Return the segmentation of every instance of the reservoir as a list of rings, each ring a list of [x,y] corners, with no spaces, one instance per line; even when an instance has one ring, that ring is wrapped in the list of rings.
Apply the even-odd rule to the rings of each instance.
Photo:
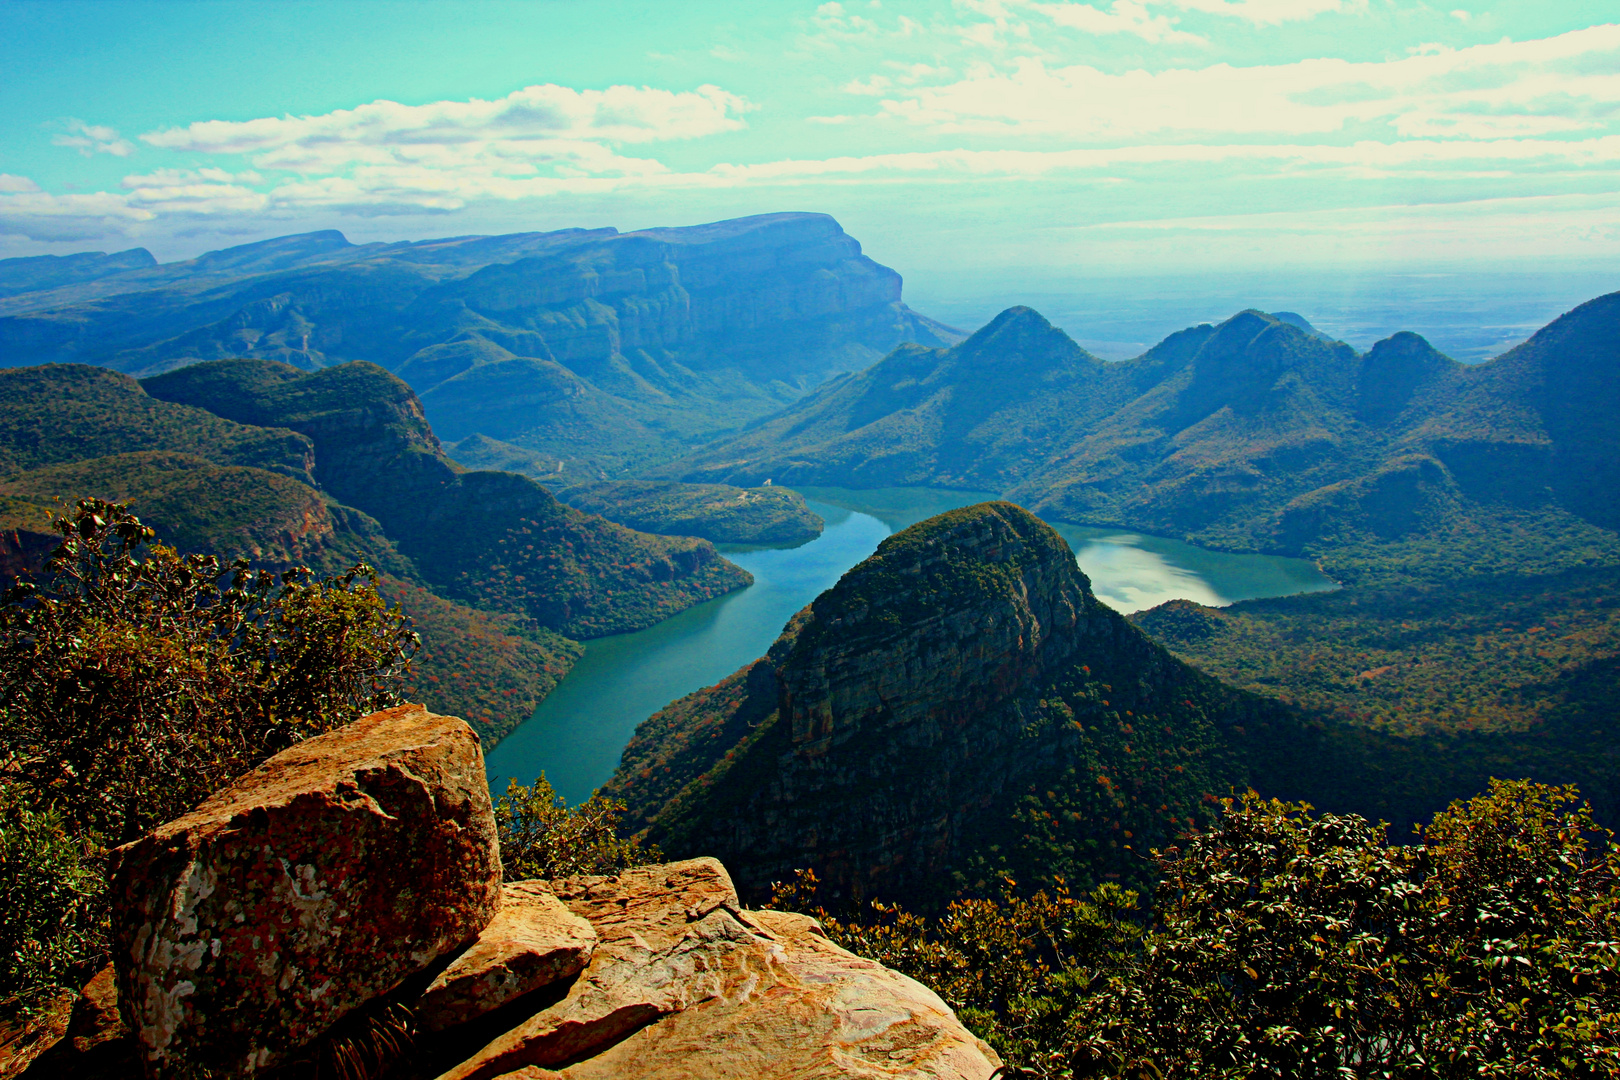
[[[827,521],[821,537],[793,548],[749,548],[719,545],[726,557],[754,574],[754,585],[689,609],[646,630],[588,641],[582,658],[531,718],[488,752],[487,767],[493,794],[503,793],[509,777],[528,784],[542,771],[570,805],[580,802],[609,778],[637,724],[671,701],[719,681],[765,653],[789,618],[866,557],[890,534],[943,511],[994,498],[992,493],[899,488],[858,491],[829,488],[800,488],[812,509]],[[1336,585],[1307,560],[1213,552],[1173,540],[1117,530],[1053,523],[1072,548],[1100,600],[1129,613],[1179,597],[1218,607],[1238,600],[1332,589]]]

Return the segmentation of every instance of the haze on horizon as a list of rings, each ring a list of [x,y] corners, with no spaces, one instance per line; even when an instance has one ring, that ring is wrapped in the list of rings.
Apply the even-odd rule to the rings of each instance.
[[[0,0],[0,257],[146,246],[164,261],[283,234],[335,227],[357,242],[578,227],[682,225],[783,209],[831,212],[878,259],[906,275],[908,300],[938,317],[968,325],[1006,302],[1085,292],[1091,304],[1049,314],[1121,354],[1176,322],[1162,310],[1134,322],[1117,304],[1149,280],[1163,296],[1186,293],[1188,318],[1216,317],[1296,288],[1308,316],[1364,348],[1383,324],[1367,312],[1403,290],[1441,298],[1473,289],[1432,275],[1466,275],[1469,282],[1539,274],[1540,307],[1498,320],[1503,342],[1550,310],[1610,289],[1620,238],[1620,31],[1574,0],[1088,0],[769,0],[747,7],[707,0],[673,6],[611,0],[516,3],[64,3]]]

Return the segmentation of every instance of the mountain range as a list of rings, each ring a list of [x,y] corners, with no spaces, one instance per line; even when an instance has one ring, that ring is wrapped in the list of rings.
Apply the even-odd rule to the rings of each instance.
[[[904,345],[865,371],[842,376],[748,429],[654,471],[654,475],[689,481],[853,486],[923,485],[995,491],[1060,521],[1135,528],[1224,548],[1301,553],[1357,540],[1387,541],[1434,531],[1480,507],[1555,507],[1599,528],[1620,525],[1620,430],[1610,420],[1620,402],[1620,293],[1584,303],[1505,355],[1481,365],[1462,365],[1438,353],[1416,334],[1397,333],[1362,355],[1289,319],[1254,311],[1175,333],[1135,360],[1109,363],[1095,358],[1029,308],[1012,308],[953,348]]]
[[[944,345],[962,336],[905,308],[899,275],[861,254],[860,245],[825,214],[783,213],[689,227],[620,233],[610,228],[353,246],[336,231],[290,236],[203,255],[187,262],[156,265],[145,252],[0,261],[0,355],[15,367],[50,362],[88,362],[145,377],[206,359],[274,359],[308,371],[362,359],[395,373],[416,391],[435,430],[452,442],[479,435],[538,452],[580,482],[673,456],[697,440],[771,412],[838,372],[864,368],[904,340]]]

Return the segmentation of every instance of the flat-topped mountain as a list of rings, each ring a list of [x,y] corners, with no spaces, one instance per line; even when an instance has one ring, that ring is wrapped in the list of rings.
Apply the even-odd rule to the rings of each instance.
[[[630,823],[669,852],[712,851],[724,858],[744,887],[758,891],[808,865],[837,891],[918,897],[983,887],[1007,873],[1026,883],[1063,877],[1076,886],[1108,876],[1139,877],[1148,863],[1140,856],[1208,814],[1205,794],[1248,783],[1257,756],[1248,744],[1267,744],[1293,730],[1285,710],[1225,687],[1173,658],[1094,597],[1068,546],[1050,527],[1011,503],[986,503],[934,517],[894,536],[792,620],[767,655],[719,684],[673,703],[641,725],[606,791],[630,804]]]
[[[960,336],[903,306],[900,275],[862,255],[859,244],[826,215],[786,212],[686,228],[651,229],[623,235],[610,228],[355,246],[333,231],[281,238],[209,254],[187,262],[109,272],[101,262],[74,277],[0,260],[0,293],[9,279],[33,290],[0,298],[0,353],[16,364],[72,360],[144,375],[203,360],[246,357],[283,361],[306,371],[362,359],[396,373],[416,391],[436,430],[452,441],[480,434],[569,462],[579,480],[678,453],[695,437],[742,424],[793,400],[834,373],[865,367],[904,340],[943,346]]]
[[[1251,311],[1172,335],[1139,358],[1114,364],[1098,361],[1028,308],[1012,308],[951,349],[903,346],[869,369],[834,381],[760,424],[654,471],[654,475],[694,482],[815,484],[865,487],[912,484],[996,490],[1061,520],[1138,528],[1224,547],[1300,552],[1317,545],[1422,535],[1495,506],[1553,505],[1594,524],[1620,522],[1620,436],[1607,420],[1620,406],[1620,293],[1580,306],[1497,360],[1468,367],[1442,356],[1415,334],[1396,334],[1364,355],[1284,318]]]

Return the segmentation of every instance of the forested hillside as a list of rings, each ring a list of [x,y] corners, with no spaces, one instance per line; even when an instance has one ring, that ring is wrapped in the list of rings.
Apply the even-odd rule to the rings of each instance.
[[[277,568],[301,563],[329,573],[366,561],[384,575],[383,592],[414,617],[424,642],[414,689],[439,708],[462,714],[495,739],[526,718],[581,654],[575,638],[643,626],[749,580],[703,541],[644,535],[558,503],[539,485],[515,474],[466,472],[445,458],[409,387],[372,365],[348,365],[312,374],[268,360],[207,365],[168,376],[149,391],[125,374],[79,364],[0,370],[0,523],[5,526],[4,570],[13,574],[37,565],[54,545],[48,521],[65,505],[89,495],[129,503],[169,544]]]

